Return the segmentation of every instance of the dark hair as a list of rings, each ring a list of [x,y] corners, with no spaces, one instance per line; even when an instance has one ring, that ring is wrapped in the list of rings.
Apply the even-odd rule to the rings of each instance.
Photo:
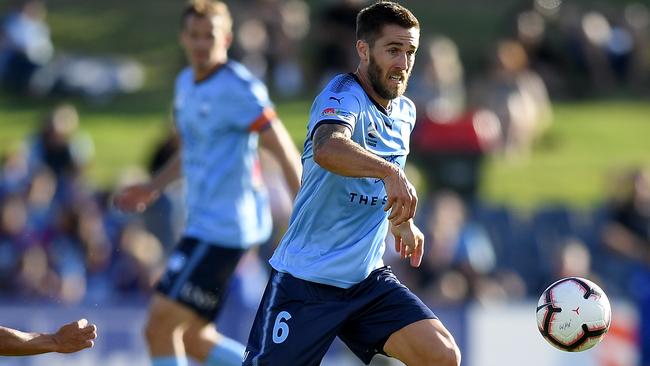
[[[182,14],[181,21],[184,28],[187,18],[191,16],[206,17],[221,16],[224,20],[223,25],[225,31],[230,32],[232,28],[232,18],[226,4],[220,1],[208,0],[189,0]]]
[[[389,1],[380,1],[361,10],[357,16],[356,27],[356,34],[357,40],[365,40],[371,47],[375,40],[380,37],[384,26],[389,24],[393,24],[405,28],[412,28],[414,27],[419,29],[420,25],[417,19],[408,9],[397,3]]]

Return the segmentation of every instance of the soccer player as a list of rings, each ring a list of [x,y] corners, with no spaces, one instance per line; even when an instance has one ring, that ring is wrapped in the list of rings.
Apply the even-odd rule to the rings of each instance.
[[[190,66],[179,73],[176,81],[174,105],[175,120],[182,142],[180,150],[148,183],[132,186],[116,194],[114,202],[118,208],[129,211],[142,211],[157,198],[164,187],[182,175],[186,182],[186,224],[182,239],[168,259],[167,269],[157,286],[151,305],[145,332],[153,366],[172,366],[187,365],[186,354],[206,365],[240,365],[244,351],[243,345],[218,333],[213,323],[223,303],[229,280],[240,259],[249,247],[265,242],[271,235],[271,219],[267,193],[263,186],[258,158],[258,143],[276,159],[294,196],[299,189],[301,168],[298,151],[283,125],[276,116],[264,85],[241,64],[228,59],[227,52],[232,40],[231,15],[223,2],[198,0],[189,3],[182,15],[181,42]]]
[[[312,106],[304,152],[302,186],[296,199],[289,227],[270,261],[273,270],[251,331],[243,365],[284,365],[301,366],[318,365],[336,335],[367,365],[377,352],[393,357],[411,366],[459,366],[460,352],[451,334],[430,310],[383,265],[384,240],[389,229],[395,238],[395,249],[415,267],[419,266],[423,255],[423,235],[413,222],[417,201],[416,193],[403,171],[415,118],[414,104],[403,95],[410,75],[419,41],[419,23],[409,10],[394,2],[379,2],[364,9],[358,14],[356,47],[360,62],[356,72],[335,76],[316,98]]]
[[[84,349],[93,347],[97,334],[97,327],[93,324],[89,324],[85,318],[80,320],[66,324],[60,327],[57,332],[52,334],[38,333],[29,333],[6,327],[0,326],[0,356],[22,356],[33,355],[52,352],[63,353],[73,353]]]

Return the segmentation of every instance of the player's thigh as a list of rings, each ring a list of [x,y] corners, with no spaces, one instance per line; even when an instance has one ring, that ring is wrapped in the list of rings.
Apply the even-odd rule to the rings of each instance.
[[[385,345],[388,338],[401,329],[425,319],[437,319],[434,313],[414,294],[405,286],[400,283],[389,267],[375,269],[367,278],[352,289],[355,295],[353,301],[358,305],[354,313],[347,320],[339,336],[348,347],[363,361],[367,363],[378,353],[384,353]]]
[[[282,365],[303,366],[319,365],[324,355],[336,336],[339,327],[345,317],[345,311],[343,305],[333,300],[328,302],[327,295],[319,291],[321,286],[280,273],[274,271],[267,286],[251,329],[244,360],[243,366],[253,365],[268,366]]]
[[[460,364],[460,352],[452,335],[438,319],[424,319],[411,324],[395,332],[389,337],[384,346],[384,352],[388,355],[398,359],[408,365],[417,365],[456,366]]]

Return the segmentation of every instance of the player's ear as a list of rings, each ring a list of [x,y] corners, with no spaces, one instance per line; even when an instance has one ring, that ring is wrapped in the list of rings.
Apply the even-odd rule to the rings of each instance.
[[[229,49],[232,43],[233,39],[233,33],[231,32],[229,32],[225,35],[224,40],[225,38],[225,43],[226,49]]]
[[[369,45],[366,41],[362,40],[357,40],[356,44],[356,48],[360,59],[362,62],[367,63],[369,60],[369,55],[370,49]]]

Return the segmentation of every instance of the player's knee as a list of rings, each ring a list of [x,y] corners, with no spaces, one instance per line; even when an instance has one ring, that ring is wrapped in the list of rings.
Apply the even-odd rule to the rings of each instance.
[[[151,341],[157,339],[166,334],[172,334],[180,325],[176,318],[163,309],[159,309],[154,306],[151,309],[144,328],[144,333],[146,340]]]
[[[434,350],[432,349],[428,352],[425,360],[421,365],[450,366],[459,366],[461,362],[461,355],[460,350],[454,340],[450,335],[445,341],[442,346]]]
[[[460,366],[461,356],[460,351],[452,336],[448,334],[442,336],[442,342],[436,342],[436,346],[424,346],[421,344],[418,350],[412,354],[416,357],[410,357],[407,363],[409,366],[413,365],[422,366]]]
[[[194,328],[190,327],[183,334],[183,343],[185,347],[187,353],[194,356],[200,351],[200,347],[196,347],[201,343],[201,333]]]
[[[445,352],[445,361],[439,365],[458,366],[461,364],[461,355],[460,350],[454,341],[452,344]]]

